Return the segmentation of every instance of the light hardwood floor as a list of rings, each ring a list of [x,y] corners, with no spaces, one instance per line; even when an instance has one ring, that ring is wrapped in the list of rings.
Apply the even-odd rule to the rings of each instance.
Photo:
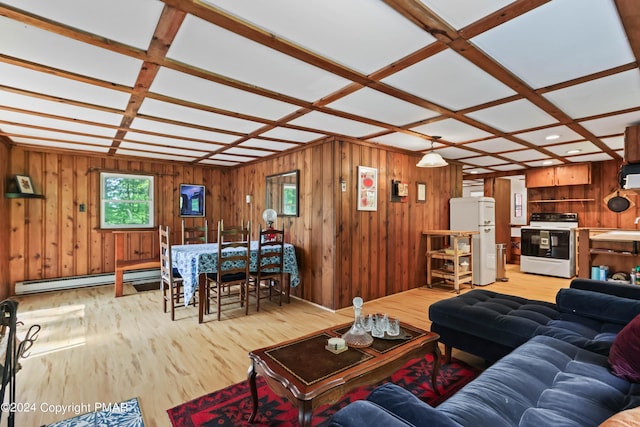
[[[337,324],[351,321],[354,310],[348,308],[333,312],[297,299],[281,307],[267,301],[261,304],[261,312],[251,311],[249,316],[244,316],[243,310],[225,311],[220,322],[210,315],[204,324],[197,324],[197,309],[192,307],[178,309],[174,323],[162,312],[160,291],[136,292],[131,285],[125,285],[125,297],[113,298],[113,285],[19,297],[18,318],[26,325],[18,330],[21,337],[28,326],[37,323],[43,327],[29,358],[22,360],[23,369],[17,374],[17,401],[35,404],[36,411],[17,414],[17,426],[38,426],[74,416],[73,412],[55,413],[53,405],[83,405],[91,408],[96,402],[115,403],[134,397],[139,399],[146,426],[170,426],[166,410],[179,404],[245,379],[249,362],[247,355],[249,351]],[[402,320],[425,329],[430,327],[427,312],[430,303],[456,295],[449,287],[423,287],[365,303],[364,312],[384,312],[398,315]],[[482,288],[540,300],[553,301],[558,288],[569,286],[569,280],[518,273],[518,266],[508,265],[509,282],[496,283]],[[471,356],[454,351],[454,356],[472,363],[480,363]],[[462,293],[470,289],[463,286]],[[6,416],[1,423],[6,426]]]

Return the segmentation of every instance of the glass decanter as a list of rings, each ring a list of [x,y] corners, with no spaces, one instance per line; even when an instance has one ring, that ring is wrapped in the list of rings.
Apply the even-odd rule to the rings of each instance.
[[[360,296],[353,299],[353,303],[355,318],[354,323],[348,331],[342,335],[342,338],[349,347],[361,348],[370,346],[373,342],[373,337],[367,332],[366,332],[362,323],[361,314],[361,309],[363,305],[363,300]]]

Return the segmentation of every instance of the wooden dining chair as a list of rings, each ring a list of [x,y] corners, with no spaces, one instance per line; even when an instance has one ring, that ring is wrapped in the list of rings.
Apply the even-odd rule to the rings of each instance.
[[[170,305],[171,321],[175,320],[175,309],[183,297],[182,292],[182,279],[172,266],[171,243],[171,235],[169,227],[159,226],[160,258],[161,284],[163,295],[163,311],[166,313]]]
[[[210,301],[215,299],[217,319],[219,321],[221,317],[221,309],[223,305],[235,304],[239,302],[241,307],[245,306],[245,314],[248,314],[247,293],[249,276],[250,256],[250,222],[243,228],[235,227],[226,229],[221,221],[218,225],[218,237],[217,268],[216,272],[207,274],[207,313],[210,313]]]
[[[258,243],[257,266],[255,271],[250,272],[251,280],[249,288],[249,293],[256,298],[256,310],[259,311],[260,307],[260,300],[267,298],[271,300],[274,293],[278,298],[278,302],[281,307],[282,303],[282,296],[285,292],[284,267],[284,229],[274,229],[270,228],[264,229],[260,226],[258,237]]]
[[[199,226],[197,225],[191,226],[187,226],[185,221],[183,218],[182,223],[182,245],[191,244],[201,244],[208,243],[209,230],[208,227],[208,222],[205,218],[203,225]]]

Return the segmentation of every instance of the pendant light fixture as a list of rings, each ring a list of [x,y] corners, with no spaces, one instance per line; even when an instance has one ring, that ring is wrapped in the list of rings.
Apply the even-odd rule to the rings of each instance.
[[[435,139],[436,141],[441,138],[441,136],[432,136],[431,143],[431,150],[423,156],[421,160],[415,165],[418,167],[423,167],[427,168],[448,166],[448,164],[441,156],[441,155],[433,152],[433,143]]]

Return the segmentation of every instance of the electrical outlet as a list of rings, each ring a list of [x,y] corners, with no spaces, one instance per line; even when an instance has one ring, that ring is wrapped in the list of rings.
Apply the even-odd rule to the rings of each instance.
[[[79,212],[86,212],[86,205],[84,203],[80,203],[82,204],[79,204]]]
[[[341,182],[341,190],[342,192],[346,192],[347,191],[347,187],[346,182],[342,181],[344,182]]]
[[[246,195],[246,203],[249,204],[251,203],[251,195]]]

